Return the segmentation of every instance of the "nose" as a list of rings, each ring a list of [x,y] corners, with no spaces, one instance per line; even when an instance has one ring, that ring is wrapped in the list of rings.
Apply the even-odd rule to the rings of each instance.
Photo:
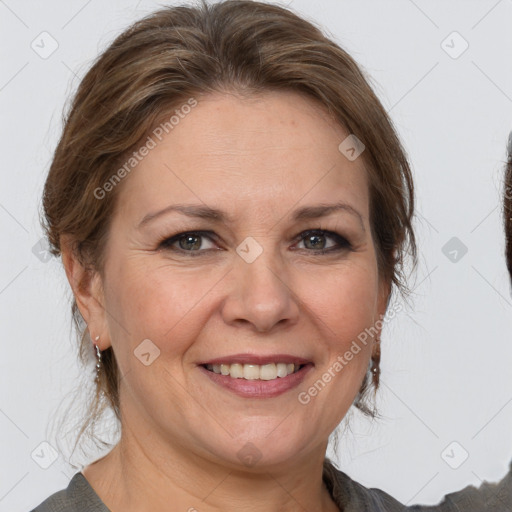
[[[281,259],[270,250],[264,250],[255,261],[250,263],[237,256],[235,261],[233,270],[230,272],[232,285],[222,307],[222,314],[225,322],[230,325],[246,325],[257,332],[270,332],[278,326],[285,327],[297,323],[300,310],[298,298],[293,289],[293,284]]]

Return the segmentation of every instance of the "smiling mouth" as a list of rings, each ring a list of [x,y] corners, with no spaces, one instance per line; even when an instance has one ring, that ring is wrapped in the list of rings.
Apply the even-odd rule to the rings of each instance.
[[[233,379],[258,380],[267,381],[286,377],[297,372],[306,365],[302,364],[288,363],[271,363],[263,365],[249,364],[241,364],[235,363],[233,364],[207,364],[201,365],[208,370],[208,371],[230,377]]]

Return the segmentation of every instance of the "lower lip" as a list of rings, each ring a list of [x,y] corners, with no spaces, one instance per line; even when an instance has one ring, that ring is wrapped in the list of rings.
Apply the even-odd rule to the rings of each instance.
[[[285,377],[279,377],[275,379],[266,381],[262,380],[249,380],[241,378],[234,378],[213,372],[208,370],[202,366],[197,366],[203,373],[215,383],[244,398],[270,398],[278,396],[298,386],[304,379],[307,373],[313,368],[313,364],[310,363],[303,366],[300,370]]]

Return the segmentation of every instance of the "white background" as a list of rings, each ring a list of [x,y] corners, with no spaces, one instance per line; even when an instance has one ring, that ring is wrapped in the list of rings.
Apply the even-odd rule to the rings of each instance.
[[[418,204],[416,224],[421,262],[410,284],[414,290],[413,303],[386,327],[382,343],[382,386],[377,403],[385,419],[372,423],[355,415],[337,453],[340,468],[365,486],[381,488],[405,503],[437,503],[443,495],[469,485],[502,479],[512,458],[512,301],[505,264],[500,198],[506,142],[512,121],[512,1],[340,0],[293,0],[290,7],[321,25],[364,67],[373,79],[379,97],[392,116],[411,159],[415,175]],[[2,245],[0,271],[1,370],[0,423],[0,511],[25,512],[54,492],[65,487],[76,470],[67,463],[65,452],[47,469],[42,469],[30,456],[43,440],[55,445],[49,425],[52,419],[61,416],[82,371],[77,364],[75,337],[70,328],[69,292],[60,260],[42,261],[31,251],[42,235],[37,218],[42,186],[61,127],[63,105],[94,58],[129,24],[159,6],[153,1],[48,0],[44,1],[0,0],[0,55],[1,160],[0,219]],[[59,43],[56,51],[44,60],[31,47],[31,42],[45,30]],[[458,469],[452,469],[441,456],[445,448],[456,440],[470,456]],[[454,236],[469,249],[453,263],[441,249]],[[465,42],[451,32],[456,31],[470,45],[462,55],[453,58]],[[460,456],[459,447],[452,454],[452,460]]]

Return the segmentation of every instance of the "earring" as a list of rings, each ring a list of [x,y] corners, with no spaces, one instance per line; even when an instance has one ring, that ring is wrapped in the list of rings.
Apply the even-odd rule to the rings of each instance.
[[[96,362],[96,372],[95,381],[97,385],[99,384],[101,368],[101,352],[97,344],[94,343],[93,346],[95,350]],[[100,337],[99,335],[95,337],[95,341],[99,341]]]
[[[371,357],[372,362],[371,365],[371,371],[373,383],[377,390],[379,386],[380,376],[380,358],[381,354],[380,345],[380,339],[377,339],[375,343],[375,349]]]

